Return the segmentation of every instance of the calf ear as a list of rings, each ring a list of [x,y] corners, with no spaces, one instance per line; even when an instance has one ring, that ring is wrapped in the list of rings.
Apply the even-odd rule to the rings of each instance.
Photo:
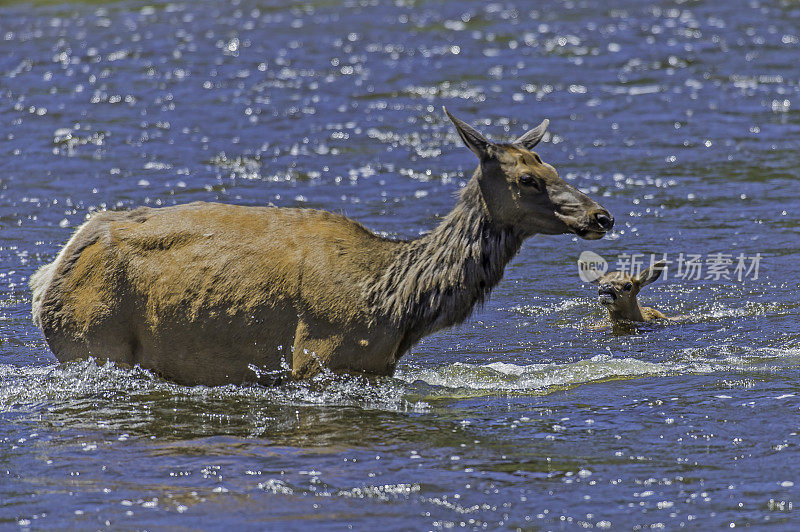
[[[544,135],[549,124],[549,120],[545,119],[540,125],[524,134],[513,142],[513,144],[521,146],[530,151],[540,142]]]
[[[451,114],[443,107],[445,113],[455,126],[458,133],[465,145],[478,156],[480,160],[484,160],[490,155],[490,151],[493,146],[493,144],[477,131],[467,124]]]
[[[637,279],[638,284],[642,287],[652,283],[658,279],[663,271],[666,267],[666,262],[662,260],[654,264],[640,273]]]

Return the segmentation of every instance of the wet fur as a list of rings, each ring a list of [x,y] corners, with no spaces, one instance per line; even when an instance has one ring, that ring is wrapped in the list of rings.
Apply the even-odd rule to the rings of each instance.
[[[619,324],[627,322],[644,322],[669,319],[661,312],[653,308],[641,306],[637,297],[640,289],[658,279],[664,268],[665,264],[660,262],[652,267],[645,270],[638,276],[633,276],[627,273],[619,271],[610,272],[597,278],[594,282],[600,286],[598,294],[601,295],[605,292],[614,294],[614,298],[611,303],[604,305],[608,311],[609,319],[613,324]],[[623,288],[629,284],[630,290]]]
[[[201,203],[154,209],[97,213],[77,231],[54,262],[41,267],[31,279],[33,320],[45,331],[49,346],[61,361],[92,356],[132,365],[140,364],[177,381],[213,383],[252,380],[249,364],[272,371],[293,362],[294,376],[313,374],[320,369],[314,355],[358,337],[346,350],[360,361],[326,359],[329,368],[389,375],[402,354],[424,335],[462,322],[500,279],[505,265],[518,251],[522,240],[506,230],[496,230],[485,217],[476,186],[467,186],[453,212],[431,234],[405,243],[378,237],[356,222],[324,211],[249,207]],[[165,351],[174,353],[169,358],[154,355]],[[307,340],[298,346],[297,335]],[[244,339],[255,332],[251,343]]]

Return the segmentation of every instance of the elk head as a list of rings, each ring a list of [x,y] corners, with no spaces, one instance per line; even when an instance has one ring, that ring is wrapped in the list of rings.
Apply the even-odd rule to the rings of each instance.
[[[532,150],[541,140],[550,121],[546,120],[511,143],[493,143],[467,124],[444,110],[453,123],[466,146],[478,156],[480,165],[476,173],[488,213],[494,223],[513,228],[525,236],[536,234],[554,234],[573,233],[584,239],[599,239],[613,227],[614,219],[608,211],[586,195],[560,178],[553,166],[542,161],[541,157]]]
[[[598,301],[607,308],[612,317],[633,320],[640,319],[641,311],[637,298],[640,289],[658,279],[666,265],[665,261],[659,261],[643,271],[637,276],[633,276],[627,273],[619,271],[610,272],[597,278],[594,283],[598,285]]]

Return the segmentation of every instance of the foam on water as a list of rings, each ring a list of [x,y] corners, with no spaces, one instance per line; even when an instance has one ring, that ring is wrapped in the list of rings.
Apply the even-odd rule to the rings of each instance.
[[[31,411],[48,404],[64,405],[87,400],[103,402],[165,400],[180,398],[197,401],[236,400],[257,404],[296,406],[348,406],[389,411],[425,411],[428,407],[426,400],[448,396],[478,396],[509,393],[538,395],[586,384],[610,380],[736,370],[778,371],[782,367],[800,364],[800,348],[752,348],[729,345],[685,349],[669,360],[651,361],[602,354],[572,363],[520,364],[499,361],[482,364],[460,362],[432,367],[417,366],[412,363],[400,367],[394,378],[370,379],[325,373],[305,382],[292,382],[274,387],[228,385],[216,387],[179,385],[166,381],[139,367],[125,368],[110,362],[98,364],[92,359],[57,365],[20,367],[0,364],[0,412]]]
[[[182,386],[168,382],[139,367],[129,368],[120,367],[111,362],[97,364],[93,359],[39,367],[21,367],[0,364],[0,412],[30,408],[54,402],[63,405],[86,399],[114,401],[184,398],[197,401],[236,400],[273,405],[307,405],[352,406],[393,411],[425,408],[424,404],[411,404],[403,399],[404,389],[391,380],[368,381],[362,378],[324,374],[305,382],[291,383],[278,387],[246,386],[229,385],[216,387],[198,386]]]
[[[398,370],[397,377],[409,383],[423,383],[427,385],[441,387],[469,395],[477,395],[498,393],[543,394],[555,388],[562,388],[611,379],[670,374],[679,370],[676,364],[647,362],[631,358],[617,358],[607,355],[599,355],[590,359],[567,364],[540,364],[522,365],[500,362],[485,364],[471,364],[457,362],[443,367],[433,368],[421,368],[405,367]],[[447,391],[440,390],[433,395],[447,394]]]

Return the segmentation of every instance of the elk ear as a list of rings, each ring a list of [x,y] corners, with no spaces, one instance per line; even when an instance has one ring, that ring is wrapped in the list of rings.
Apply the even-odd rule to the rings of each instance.
[[[642,287],[652,283],[658,279],[665,268],[667,264],[663,260],[654,264],[645,270],[641,272],[637,278],[638,284]]]
[[[526,133],[514,141],[513,144],[521,146],[530,151],[540,142],[544,135],[549,124],[549,120],[546,119],[542,121],[540,125]]]
[[[466,123],[455,117],[451,114],[443,107],[445,113],[455,126],[457,131],[465,145],[472,151],[482,160],[488,157],[493,144],[484,137],[478,132]]]

